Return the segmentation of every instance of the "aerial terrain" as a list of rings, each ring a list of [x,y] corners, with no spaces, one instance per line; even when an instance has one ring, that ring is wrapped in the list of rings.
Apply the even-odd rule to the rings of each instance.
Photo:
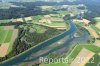
[[[98,0],[0,0],[0,66],[100,66],[100,1]]]

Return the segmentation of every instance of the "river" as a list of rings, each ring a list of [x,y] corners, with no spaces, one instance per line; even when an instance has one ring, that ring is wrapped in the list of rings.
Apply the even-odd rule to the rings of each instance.
[[[62,39],[66,36],[73,34],[77,29],[77,28],[73,22],[73,20],[69,19],[71,20],[66,20],[66,24],[67,22],[70,26],[70,29],[62,34],[58,36],[53,38],[41,43],[38,45],[34,47],[33,47],[30,49],[22,53],[22,54],[15,57],[11,58],[10,59],[5,61],[6,62],[1,63],[0,66],[11,66],[17,63],[20,63],[21,62],[26,58],[33,53],[35,53],[42,49],[44,47],[46,47],[61,39]],[[59,46],[58,48],[52,49],[52,50],[59,49]],[[72,40],[71,38],[70,42]],[[64,46],[63,44],[62,47]],[[53,51],[49,51],[51,52]]]

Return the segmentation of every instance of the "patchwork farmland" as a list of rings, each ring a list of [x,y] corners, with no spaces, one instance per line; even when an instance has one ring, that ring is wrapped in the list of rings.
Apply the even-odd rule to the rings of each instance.
[[[16,37],[14,35],[17,35],[15,32],[15,31],[17,31],[17,30],[13,30],[13,29],[9,30],[8,29],[4,29],[4,27],[0,27],[0,49],[2,49],[2,50],[0,50],[0,53],[2,53],[0,54],[0,57],[5,57],[7,53],[8,54],[11,50],[12,48],[14,40],[17,38],[17,36]],[[13,34],[15,34],[13,35]],[[13,38],[13,39],[12,39]]]

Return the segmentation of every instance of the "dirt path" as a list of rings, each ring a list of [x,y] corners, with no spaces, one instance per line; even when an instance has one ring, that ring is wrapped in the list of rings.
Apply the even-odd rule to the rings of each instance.
[[[90,26],[85,28],[88,29],[89,32],[93,37],[98,38],[99,38],[99,35],[94,31],[96,30],[93,30]]]
[[[11,40],[12,44],[18,36],[18,30],[16,28],[14,31],[13,29],[13,34]]]

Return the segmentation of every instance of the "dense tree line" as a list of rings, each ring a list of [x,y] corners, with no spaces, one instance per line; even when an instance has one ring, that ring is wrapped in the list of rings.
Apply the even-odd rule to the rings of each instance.
[[[40,3],[42,7],[42,5],[46,4],[47,4],[47,3],[43,2],[42,1],[43,4],[42,4],[41,3],[41,2],[36,3],[27,2],[29,3],[24,2],[20,3],[21,2],[12,2],[12,3],[9,7],[10,8],[6,8],[8,9],[5,8],[9,6],[4,6],[6,7],[3,9],[2,10],[0,6],[0,16],[3,16],[1,17],[0,17],[0,21],[2,19],[6,19],[19,18],[21,17],[21,13],[22,14],[26,17],[30,16],[41,15],[47,14],[56,13],[56,12],[51,11],[53,12],[49,11],[42,11],[40,7],[36,7],[38,6],[37,5],[39,6],[40,5]],[[17,6],[18,7],[11,7],[12,4],[13,4]],[[53,6],[52,3],[48,3],[48,5],[49,5],[49,4]],[[55,4],[57,4],[56,2]],[[59,4],[58,3],[58,5],[59,5]]]
[[[34,29],[37,30],[31,33],[28,31],[26,35],[24,35],[25,41],[33,43],[33,45],[35,45],[46,40],[55,36],[65,31],[63,30],[59,30],[51,28],[46,28],[45,26],[46,31],[43,33],[37,33],[38,29]],[[41,28],[43,27],[38,27]]]

